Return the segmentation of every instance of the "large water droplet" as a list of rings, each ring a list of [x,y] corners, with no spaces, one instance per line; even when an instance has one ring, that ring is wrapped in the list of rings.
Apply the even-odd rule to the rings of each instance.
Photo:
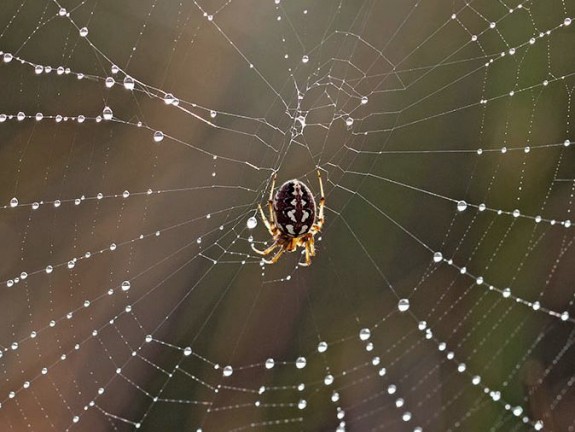
[[[275,363],[273,359],[272,358],[268,358],[265,363],[265,365],[266,369],[270,369],[274,367]]]
[[[257,219],[253,216],[249,218],[248,219],[246,224],[248,229],[252,229],[256,227],[257,225]]]
[[[435,252],[433,256],[433,261],[437,263],[442,261],[443,260],[443,256],[441,252]]]
[[[457,202],[457,210],[461,212],[465,211],[466,210],[468,205],[464,200],[461,200]]]
[[[160,142],[164,139],[164,135],[162,131],[158,131],[154,132],[153,138],[155,142]]]
[[[85,37],[89,35],[88,34],[89,32],[87,27],[82,27],[79,31],[79,33],[81,37]]]
[[[126,280],[121,283],[121,287],[122,291],[127,291],[131,288],[131,284],[130,281]]]
[[[296,361],[296,367],[299,369],[301,369],[305,367],[307,363],[306,358],[304,357],[298,357]]]
[[[228,365],[223,368],[223,375],[224,377],[228,377],[232,375],[233,373],[233,369],[232,367]]]
[[[408,310],[410,307],[410,303],[408,299],[400,299],[398,303],[398,309],[400,312],[404,312]]]
[[[107,106],[103,109],[102,115],[105,121],[106,120],[111,120],[113,117],[113,112],[111,108]]]
[[[130,76],[126,76],[123,81],[124,88],[128,90],[133,90],[135,86],[134,80]]]
[[[371,333],[369,329],[368,328],[364,328],[360,330],[359,334],[359,338],[363,341],[365,341],[369,339],[371,335]]]
[[[322,342],[319,343],[317,348],[318,352],[322,353],[326,351],[328,347],[328,345],[327,343],[322,341]]]
[[[17,198],[15,197],[13,197],[10,201],[10,207],[15,207],[17,206],[19,202]]]

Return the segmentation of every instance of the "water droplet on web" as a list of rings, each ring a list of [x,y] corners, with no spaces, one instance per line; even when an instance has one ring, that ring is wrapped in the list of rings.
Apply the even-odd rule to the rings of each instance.
[[[298,369],[302,369],[306,366],[307,362],[305,358],[306,357],[298,357],[296,361],[296,366]]]
[[[569,318],[569,313],[566,311],[562,312],[562,313],[560,317],[562,321],[567,321]]]
[[[62,17],[66,16],[67,12],[68,11],[64,8],[60,8],[58,12],[58,14],[61,18]]]
[[[36,65],[35,68],[35,74],[39,75],[40,74],[44,71],[44,67],[41,65]]]
[[[563,26],[567,26],[571,25],[572,20],[570,19],[572,18],[565,18],[563,24],[565,25]]]
[[[322,341],[322,342],[319,343],[317,348],[318,352],[322,353],[326,351],[328,347],[328,345],[327,343]]]
[[[13,342],[11,345],[11,349],[13,350],[17,350],[19,346],[17,342]]]
[[[253,216],[249,218],[248,219],[246,224],[248,229],[252,229],[256,227],[257,225],[257,219]]]
[[[565,147],[569,147],[570,143],[570,140],[568,139],[564,141],[564,145]]]
[[[350,117],[347,117],[345,121],[345,122],[347,126],[347,127],[351,127],[353,124],[354,123],[354,119]]]
[[[48,265],[47,267],[46,265],[45,271],[48,275],[49,274],[53,272],[53,267],[50,265]]]
[[[443,256],[441,252],[435,252],[433,256],[433,261],[437,263],[442,261],[443,260]]]
[[[306,55],[305,54],[302,58],[302,63],[304,63],[304,64],[309,62],[309,57]]]
[[[79,31],[80,36],[82,37],[86,37],[88,34],[88,28],[86,27],[82,27]]]
[[[232,367],[228,365],[223,368],[223,375],[224,377],[228,377],[232,375],[233,373],[233,369]]]
[[[510,288],[504,288],[502,292],[502,296],[506,298],[509,298],[511,294],[511,292]]]
[[[121,287],[122,291],[128,291],[131,287],[131,282],[126,280],[121,283]]]
[[[173,94],[169,93],[167,93],[164,97],[164,103],[168,105],[172,104],[174,102],[174,98]]]
[[[126,76],[123,81],[124,88],[131,91],[132,90],[135,88],[135,84],[133,78],[129,76]]]
[[[298,408],[301,409],[305,409],[307,405],[307,404],[306,400],[302,399],[300,400],[299,400],[298,404]]]
[[[108,88],[110,88],[114,86],[115,82],[114,78],[110,77],[107,77],[105,80],[105,86]]]
[[[274,367],[275,363],[273,359],[269,358],[268,358],[265,363],[265,365],[266,369],[270,369]]]
[[[18,112],[17,116],[17,120],[19,121],[23,121],[26,117],[25,113],[23,112]]]
[[[158,131],[154,132],[153,138],[155,142],[160,142],[164,139],[164,135],[162,131]]]
[[[122,193],[122,197],[124,198],[128,198],[130,196],[130,192],[127,190],[126,190]]]
[[[408,299],[400,299],[398,303],[398,309],[400,312],[404,312],[408,310],[410,307],[410,303]]]
[[[457,202],[457,210],[461,212],[465,211],[466,210],[468,205],[465,201],[461,200]]]
[[[115,64],[111,66],[111,73],[113,74],[117,74],[119,71],[119,67]]]
[[[17,206],[19,202],[17,198],[15,197],[13,197],[10,201],[10,207],[12,207],[12,208]]]
[[[371,334],[370,330],[368,328],[364,328],[360,330],[359,334],[359,338],[363,341],[367,340],[370,338]]]
[[[211,118],[215,118],[217,116],[217,112],[213,110],[210,111],[210,116]]]
[[[339,399],[339,393],[335,392],[333,392],[331,396],[331,401],[333,402],[337,402]]]
[[[111,120],[113,117],[113,112],[111,108],[107,106],[103,108],[102,115],[104,119],[105,120]]]

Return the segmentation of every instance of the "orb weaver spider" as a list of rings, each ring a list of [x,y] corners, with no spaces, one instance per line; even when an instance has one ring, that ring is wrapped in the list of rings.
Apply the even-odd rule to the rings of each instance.
[[[270,264],[276,263],[285,251],[292,252],[301,246],[305,251],[305,261],[298,264],[306,267],[311,264],[311,257],[315,256],[314,235],[321,231],[324,221],[324,212],[325,200],[321,174],[319,170],[317,172],[321,196],[319,203],[319,209],[316,216],[316,205],[312,192],[304,183],[296,179],[289,180],[282,184],[274,197],[274,191],[277,174],[273,174],[270,193],[268,202],[269,220],[258,203],[258,208],[263,222],[273,238],[274,243],[264,251],[257,249],[252,243],[252,250],[261,255],[266,256],[275,250],[280,248],[270,260],[263,259],[265,263]]]

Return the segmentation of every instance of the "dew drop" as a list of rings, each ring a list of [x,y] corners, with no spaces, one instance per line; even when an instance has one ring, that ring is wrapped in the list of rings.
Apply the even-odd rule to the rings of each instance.
[[[160,142],[164,139],[164,135],[162,131],[158,131],[154,132],[153,138],[155,142]]]
[[[443,260],[443,256],[441,252],[435,252],[433,256],[433,261],[437,263],[441,262]]]
[[[14,208],[15,207],[17,206],[19,202],[17,198],[15,197],[13,197],[10,201],[10,207]]]
[[[361,104],[364,105],[368,103],[368,98],[367,96],[363,96],[361,99]]]
[[[87,37],[89,32],[88,33],[88,28],[86,27],[82,27],[79,31],[80,36],[83,37]]]
[[[461,212],[465,211],[466,210],[468,205],[464,200],[461,200],[457,202],[457,210]]]
[[[114,78],[110,77],[107,77],[105,80],[105,86],[108,88],[112,88],[115,83],[115,82]]]
[[[49,265],[45,268],[45,272],[48,274],[52,273],[53,271],[53,266]]]
[[[102,113],[103,119],[106,120],[111,120],[113,117],[113,112],[111,108],[107,106],[103,109]]]
[[[408,310],[410,307],[410,303],[408,299],[400,299],[398,303],[398,309],[400,312],[404,312]]]
[[[572,18],[565,18],[563,24],[565,25],[563,26],[567,26],[571,25],[572,20],[570,19]]]
[[[232,367],[228,365],[223,368],[223,375],[224,377],[228,377],[232,375],[233,373],[233,369]]]
[[[210,116],[211,118],[215,118],[217,116],[217,112],[213,110],[210,111]]]
[[[248,219],[246,224],[248,229],[252,229],[256,227],[257,225],[257,221],[256,217],[253,217],[253,216],[249,218]]]
[[[349,127],[351,127],[353,125],[354,121],[354,119],[350,117],[347,117],[345,121],[346,125]]]
[[[124,88],[128,90],[133,90],[135,86],[135,84],[133,78],[129,76],[126,76],[123,81]]]
[[[60,8],[58,14],[61,18],[62,17],[66,16],[67,12],[68,11],[64,8]]]
[[[306,55],[305,54],[302,58],[302,63],[306,64],[307,63],[309,62],[309,57]]]
[[[44,71],[44,67],[41,65],[36,65],[35,68],[35,74],[39,75],[40,74]]]
[[[3,61],[6,63],[8,63],[12,61],[13,57],[14,56],[10,53],[4,53],[3,57]]]
[[[121,287],[122,291],[127,291],[131,288],[131,284],[130,281],[126,280],[121,283]]]
[[[192,354],[192,350],[190,346],[184,348],[184,356],[190,356]]]
[[[305,357],[298,357],[296,361],[296,366],[298,369],[302,369],[306,366],[307,362]]]
[[[265,363],[266,370],[267,369],[272,369],[274,367],[275,363],[273,359],[272,358],[268,358]]]
[[[502,296],[505,298],[509,298],[511,294],[511,292],[510,288],[504,288],[502,292]]]
[[[328,347],[327,343],[322,341],[322,342],[319,343],[317,349],[318,352],[322,353],[326,351]]]
[[[360,330],[359,335],[360,340],[365,341],[369,339],[371,335],[371,333],[369,329],[368,328],[364,328]]]
[[[307,405],[307,404],[306,400],[302,399],[300,400],[299,400],[298,404],[298,408],[301,409],[305,409]]]

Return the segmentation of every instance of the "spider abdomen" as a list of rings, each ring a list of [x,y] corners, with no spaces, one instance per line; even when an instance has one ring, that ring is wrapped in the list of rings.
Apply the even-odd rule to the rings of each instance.
[[[273,202],[273,207],[277,226],[286,235],[290,237],[299,237],[309,232],[315,220],[315,202],[312,194],[310,190],[305,184],[298,180],[293,179],[282,184],[275,195]]]

